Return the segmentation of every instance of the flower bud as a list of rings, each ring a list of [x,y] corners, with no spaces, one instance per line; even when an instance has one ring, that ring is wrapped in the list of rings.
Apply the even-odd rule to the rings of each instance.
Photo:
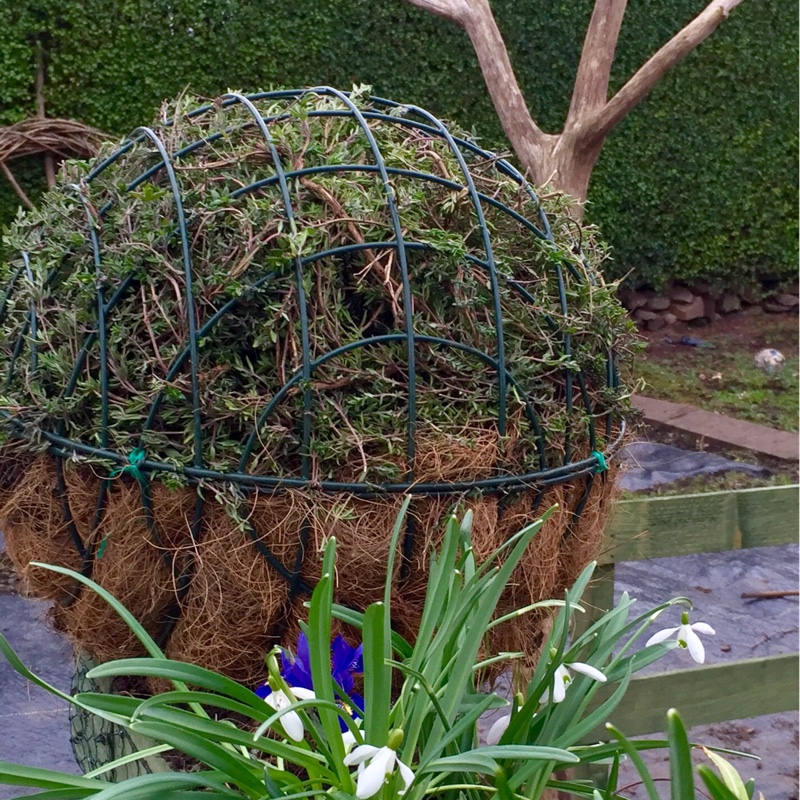
[[[404,735],[404,731],[401,729],[394,729],[388,734],[387,745],[393,751],[398,750],[403,741]]]

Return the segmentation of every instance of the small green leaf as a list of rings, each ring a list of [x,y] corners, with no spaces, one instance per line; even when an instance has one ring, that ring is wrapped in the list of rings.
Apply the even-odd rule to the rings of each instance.
[[[749,800],[749,796],[745,785],[736,769],[725,759],[721,756],[703,747],[703,751],[708,758],[712,761],[717,768],[724,783],[728,787],[738,800]]]

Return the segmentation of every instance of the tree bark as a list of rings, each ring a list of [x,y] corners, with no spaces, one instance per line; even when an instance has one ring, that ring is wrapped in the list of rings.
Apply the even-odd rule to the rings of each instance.
[[[469,14],[463,23],[473,45],[484,80],[506,135],[522,165],[524,171],[533,182],[540,185],[548,180],[549,165],[544,155],[546,149],[555,145],[558,137],[545,135],[533,120],[514,73],[502,36],[494,18],[488,0],[471,0]]]
[[[36,47],[36,54],[37,70],[35,86],[37,107],[37,115],[41,120],[46,118],[44,90],[46,68],[45,63],[44,49],[40,41]],[[44,164],[46,179],[48,187],[52,189],[56,183],[56,177],[55,162],[52,153],[45,153],[44,158]]]

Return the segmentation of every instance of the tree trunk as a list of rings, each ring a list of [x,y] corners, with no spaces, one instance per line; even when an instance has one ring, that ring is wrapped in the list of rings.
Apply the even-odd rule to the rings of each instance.
[[[566,131],[560,137],[553,137],[553,143],[542,155],[542,172],[547,176],[545,184],[547,188],[568,194],[575,202],[569,212],[578,220],[582,220],[591,175],[602,148],[603,139],[586,142],[585,137]]]

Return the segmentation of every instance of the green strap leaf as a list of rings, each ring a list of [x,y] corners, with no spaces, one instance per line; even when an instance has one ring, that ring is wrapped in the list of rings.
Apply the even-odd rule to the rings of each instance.
[[[691,750],[686,731],[678,712],[674,709],[670,709],[667,713],[668,738],[670,743],[670,787],[672,800],[695,800],[695,791],[691,757]]]

